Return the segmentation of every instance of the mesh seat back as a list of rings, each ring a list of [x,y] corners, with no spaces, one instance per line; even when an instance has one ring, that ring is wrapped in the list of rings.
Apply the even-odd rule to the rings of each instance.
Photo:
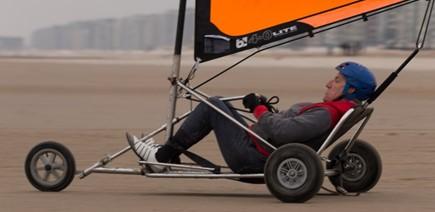
[[[330,143],[327,147],[331,145],[349,131],[352,127],[371,114],[374,110],[373,108],[369,108],[369,107],[366,108],[362,106],[357,106],[351,114],[351,115],[347,117],[347,118],[340,127],[336,133],[333,137]]]

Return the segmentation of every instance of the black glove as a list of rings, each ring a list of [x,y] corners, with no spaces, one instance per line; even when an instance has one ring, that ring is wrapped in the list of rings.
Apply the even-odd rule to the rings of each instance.
[[[253,112],[255,108],[259,105],[265,104],[263,103],[267,101],[267,98],[263,96],[253,93],[251,93],[247,95],[243,98],[243,103],[244,107],[250,110],[250,112]]]

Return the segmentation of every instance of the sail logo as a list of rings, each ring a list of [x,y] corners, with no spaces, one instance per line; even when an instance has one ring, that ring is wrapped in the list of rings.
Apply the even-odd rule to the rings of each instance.
[[[256,33],[249,36],[241,37],[243,38],[236,39],[236,48],[238,49],[247,47],[249,45],[256,45],[261,42],[266,42],[272,39],[273,37],[273,32],[270,30],[268,30],[261,33]]]
[[[241,37],[243,38],[236,39],[236,48],[238,49],[243,48],[248,46],[248,37]]]
[[[256,33],[249,36],[247,36],[236,39],[236,48],[239,49],[248,47],[248,45],[256,45],[259,43],[265,42],[269,42],[270,40],[278,38],[289,34],[297,31],[298,27],[295,25],[288,27],[276,30],[277,31],[267,30],[260,33]]]
[[[273,36],[276,37],[280,37],[290,33],[294,32],[298,30],[297,26],[292,26],[290,27],[286,27],[288,28],[281,29],[277,31],[273,32]]]

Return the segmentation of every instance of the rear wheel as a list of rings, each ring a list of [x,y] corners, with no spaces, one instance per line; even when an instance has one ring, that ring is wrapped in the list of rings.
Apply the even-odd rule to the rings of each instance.
[[[65,189],[72,181],[75,175],[76,170],[74,157],[66,147],[56,142],[48,141],[39,144],[32,148],[30,152],[28,153],[25,164],[25,170],[26,176],[30,183],[36,188],[41,191],[51,191],[56,192]]]
[[[327,169],[334,169],[339,170],[343,173],[334,176],[330,176],[329,179],[333,185],[342,187],[349,192],[366,192],[375,186],[380,178],[382,171],[382,164],[380,156],[376,149],[373,146],[366,142],[361,140],[356,140],[349,154],[343,155],[342,153],[348,142],[347,140],[336,145],[331,151],[328,157],[332,162],[327,164]]]
[[[265,166],[265,180],[268,188],[275,197],[284,202],[304,202],[310,199],[319,191],[324,179],[324,172],[319,156],[310,147],[300,144],[287,144],[272,153],[268,159]]]

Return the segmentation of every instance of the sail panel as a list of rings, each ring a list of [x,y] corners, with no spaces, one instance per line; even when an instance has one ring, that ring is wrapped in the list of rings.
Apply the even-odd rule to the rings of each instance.
[[[378,1],[362,1],[348,6],[344,8],[339,9],[330,11],[303,19],[300,21],[310,25],[315,28],[321,27],[338,21],[347,19],[354,16],[378,10],[390,5],[393,5],[404,1],[402,0],[388,0]]]
[[[195,41],[195,59],[204,62],[249,49],[258,47],[305,33],[310,33],[315,30],[326,26],[344,21],[356,16],[365,15],[384,9],[404,4],[419,1],[417,0],[307,0],[196,0]]]
[[[302,1],[280,0],[259,1],[247,0],[240,0],[236,1],[232,0],[211,0],[210,11],[210,22],[216,26],[221,32],[229,36],[239,36],[288,22],[290,20],[296,20],[304,18],[313,14],[316,14],[346,6],[355,3],[362,1],[360,0],[336,0],[332,1],[306,0]]]

